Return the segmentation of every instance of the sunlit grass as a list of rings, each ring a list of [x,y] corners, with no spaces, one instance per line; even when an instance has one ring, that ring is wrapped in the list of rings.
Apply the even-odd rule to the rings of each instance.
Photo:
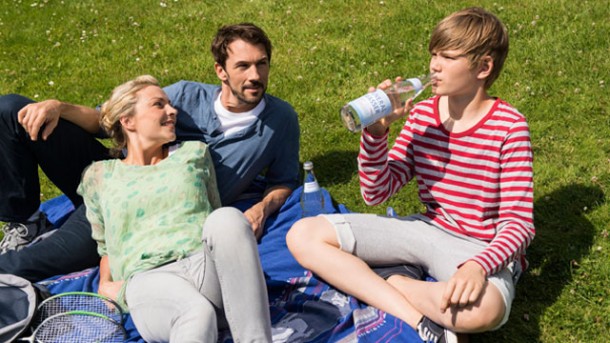
[[[333,1],[262,1],[196,1],[174,0],[151,1],[69,0],[22,1],[0,0],[0,93],[18,93],[37,99],[55,98],[91,106],[101,103],[115,85],[140,74],[153,74],[165,85],[183,79],[216,83],[208,46],[215,31],[222,24],[246,21],[255,22],[266,30],[275,46],[269,92],[292,103],[301,118],[301,160],[313,160],[320,183],[329,190],[337,202],[346,204],[353,211],[383,213],[386,205],[370,209],[363,204],[359,194],[355,160],[359,138],[342,127],[338,115],[339,107],[387,77],[421,75],[428,67],[427,41],[435,23],[450,12],[471,5],[481,5],[496,13],[507,24],[511,37],[511,48],[504,72],[490,91],[514,105],[528,118],[535,154],[535,210],[538,235],[529,251],[531,267],[520,283],[509,323],[499,331],[471,337],[473,342],[605,342],[610,336],[610,244],[608,238],[610,223],[609,189],[610,185],[610,118],[608,111],[610,5],[608,1],[529,0],[525,1]],[[387,203],[403,214],[421,210],[412,184]],[[41,191],[45,200],[58,194],[57,189],[45,182]]]

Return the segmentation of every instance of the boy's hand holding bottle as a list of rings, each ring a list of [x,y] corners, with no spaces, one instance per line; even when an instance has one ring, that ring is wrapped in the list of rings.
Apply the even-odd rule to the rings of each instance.
[[[429,74],[418,78],[412,78],[404,80],[399,76],[394,82],[387,80],[383,81],[377,88],[371,88],[369,93],[348,103],[341,108],[340,112],[341,118],[348,130],[356,132],[369,127],[379,122],[387,127],[394,121],[406,115],[412,106],[413,100],[425,90],[433,81],[434,73]],[[382,129],[378,125],[377,129]]]
[[[367,129],[372,135],[376,136],[380,136],[384,135],[386,131],[390,126],[391,124],[399,119],[406,117],[411,109],[413,108],[413,98],[408,98],[403,106],[399,106],[393,109],[393,111],[388,115],[383,117],[374,123],[367,127]],[[403,81],[403,77],[397,77],[393,83],[390,79],[383,80],[376,88],[372,87],[369,89],[369,93],[375,92],[378,89],[386,91],[392,87],[397,83]]]

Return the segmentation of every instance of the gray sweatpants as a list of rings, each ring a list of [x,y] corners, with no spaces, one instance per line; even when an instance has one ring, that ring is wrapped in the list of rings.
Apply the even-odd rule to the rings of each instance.
[[[457,270],[459,266],[485,249],[488,243],[471,238],[456,235],[426,222],[423,215],[415,215],[407,217],[392,217],[370,214],[332,214],[324,216],[335,228],[341,249],[360,258],[372,267],[402,264],[415,264],[423,267],[428,274],[439,281],[448,281]],[[520,273],[520,266],[518,262],[513,262],[505,269],[488,277],[488,281],[499,289],[502,295],[506,308],[503,319],[496,329],[503,325],[508,319],[515,294],[515,285]]]
[[[269,307],[265,281],[260,262],[255,238],[246,217],[238,209],[227,207],[215,210],[207,219],[203,228],[203,239],[204,251],[191,256],[133,276],[128,282],[126,289],[126,301],[135,324],[142,337],[148,342],[216,342],[218,335],[218,324],[223,322],[223,312],[235,342],[271,342],[271,328]]]

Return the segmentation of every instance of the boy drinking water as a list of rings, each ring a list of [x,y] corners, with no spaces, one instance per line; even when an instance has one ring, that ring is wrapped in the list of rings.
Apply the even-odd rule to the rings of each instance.
[[[508,52],[507,30],[496,16],[480,8],[468,8],[449,15],[438,24],[432,33],[429,48],[431,54],[430,71],[435,73],[432,89],[434,96],[412,107],[412,102],[362,131],[358,160],[361,192],[366,205],[381,204],[415,177],[420,199],[425,206],[425,213],[402,217],[390,217],[371,214],[333,214],[301,219],[293,226],[287,236],[288,247],[298,262],[337,288],[381,310],[400,318],[416,330],[423,340],[433,342],[457,342],[456,332],[467,333],[487,331],[501,327],[508,319],[519,274],[526,267],[525,252],[535,235],[533,220],[533,159],[528,126],[523,115],[506,102],[488,94],[488,90],[499,75]],[[408,118],[392,148],[388,150],[388,126],[408,113]],[[422,271],[439,281],[433,283],[421,281]],[[393,83],[386,79],[378,88],[385,89]],[[402,265],[396,269],[384,267]]]

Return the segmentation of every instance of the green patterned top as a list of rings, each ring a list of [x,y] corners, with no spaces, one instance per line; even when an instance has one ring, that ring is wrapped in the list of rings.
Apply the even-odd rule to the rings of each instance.
[[[77,192],[83,196],[87,212],[87,217],[92,226],[92,235],[98,245],[98,253],[102,256],[107,255],[113,280],[126,280],[135,273],[154,268],[165,263],[183,258],[192,253],[204,249],[201,240],[203,223],[211,211],[221,206],[218,192],[213,164],[207,145],[197,140],[184,143],[166,158],[155,165],[141,166],[128,165],[117,159],[94,162],[85,171]]]

